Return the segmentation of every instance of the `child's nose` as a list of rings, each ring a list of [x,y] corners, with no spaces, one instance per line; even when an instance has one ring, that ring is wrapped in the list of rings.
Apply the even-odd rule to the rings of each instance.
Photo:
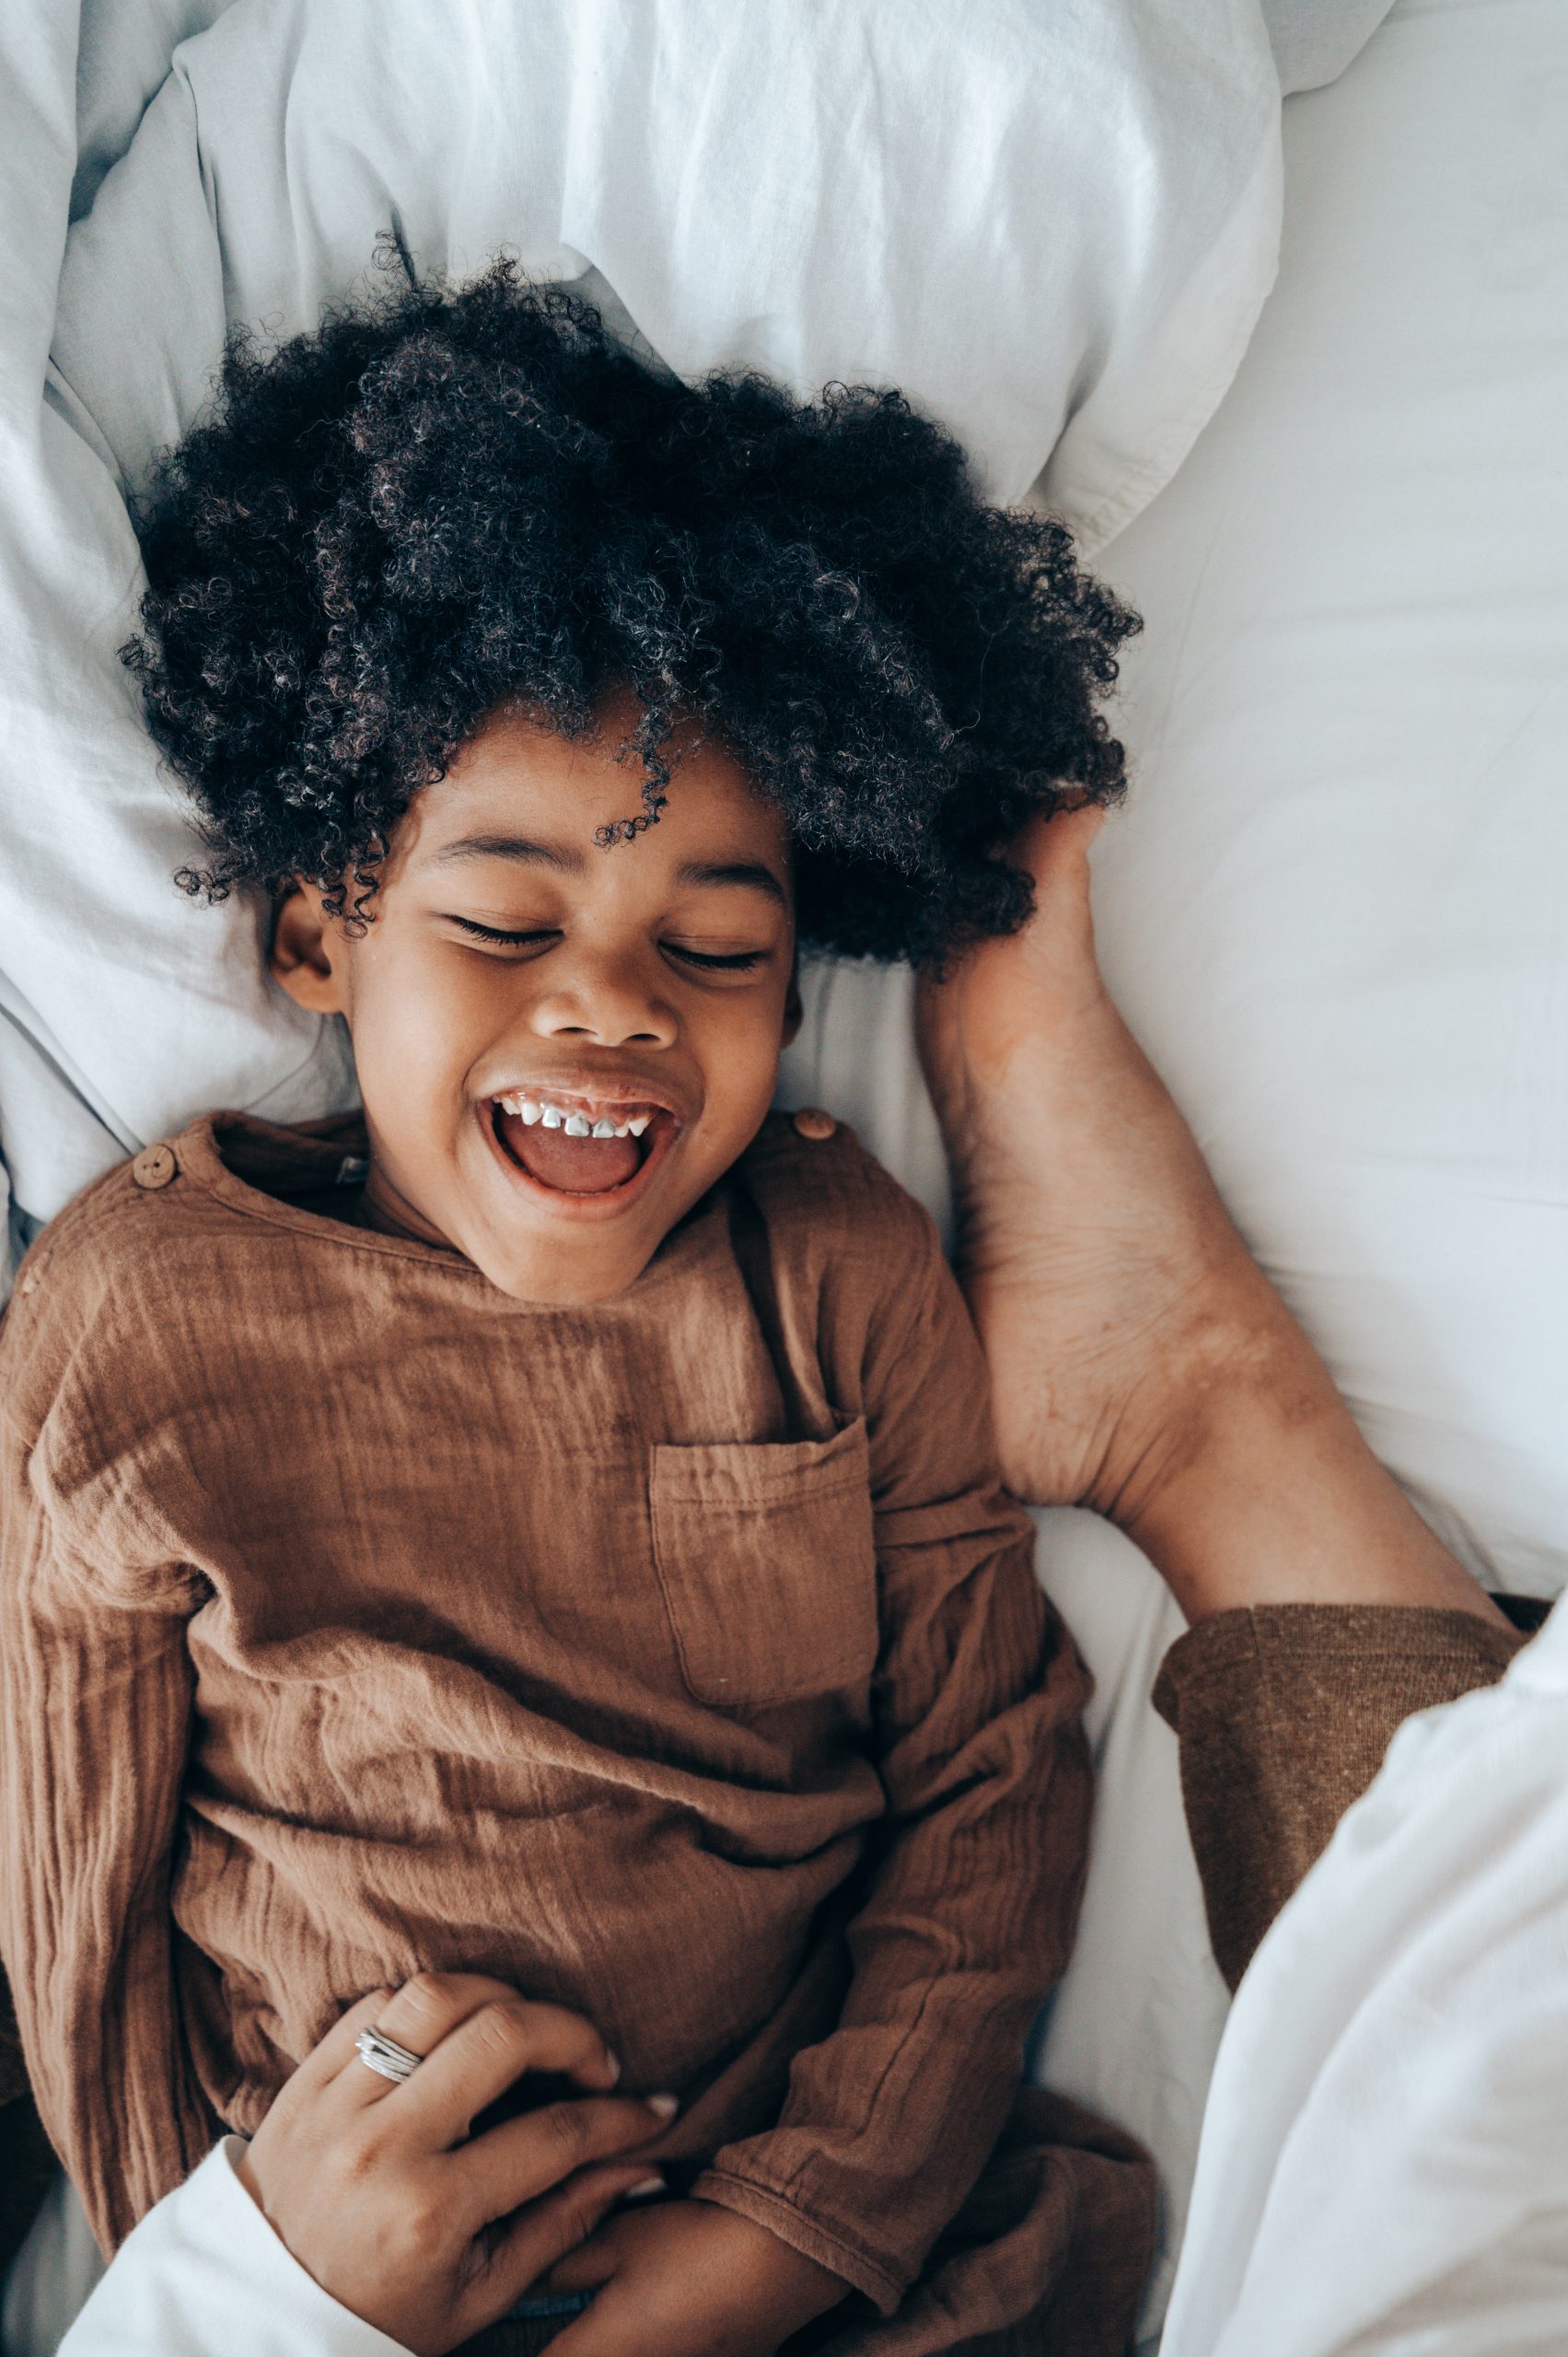
[[[546,994],[535,1005],[532,1025],[540,1037],[578,1038],[607,1047],[624,1045],[668,1046],[674,1043],[679,1027],[673,1011],[647,977],[633,962],[583,958],[565,974],[558,970]]]

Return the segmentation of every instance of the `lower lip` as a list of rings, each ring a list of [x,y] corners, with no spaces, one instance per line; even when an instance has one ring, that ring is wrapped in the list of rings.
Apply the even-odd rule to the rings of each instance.
[[[646,1155],[633,1176],[617,1188],[594,1193],[575,1193],[544,1186],[511,1158],[495,1130],[494,1100],[485,1100],[476,1109],[476,1117],[491,1153],[510,1183],[528,1201],[556,1218],[572,1221],[600,1221],[613,1218],[632,1208],[644,1192],[681,1132],[672,1116],[659,1115]]]

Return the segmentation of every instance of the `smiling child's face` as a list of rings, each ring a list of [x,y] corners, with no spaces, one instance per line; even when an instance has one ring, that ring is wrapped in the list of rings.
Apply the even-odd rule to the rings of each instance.
[[[397,825],[364,934],[356,940],[322,914],[320,890],[302,885],[280,910],[272,970],[301,1004],[347,1017],[372,1153],[366,1209],[377,1225],[460,1250],[509,1295],[555,1304],[608,1300],[633,1283],[667,1234],[750,1142],[772,1103],[779,1054],[798,1024],[788,836],[783,817],[753,794],[742,767],[717,743],[682,745],[661,819],[629,842],[596,845],[594,830],[640,807],[641,764],[616,755],[636,711],[616,699],[594,737],[574,743],[517,714],[495,714]]]

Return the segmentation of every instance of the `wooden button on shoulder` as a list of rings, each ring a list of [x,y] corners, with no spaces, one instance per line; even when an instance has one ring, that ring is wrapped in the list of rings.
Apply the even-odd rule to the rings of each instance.
[[[832,1136],[836,1131],[838,1124],[833,1115],[819,1108],[805,1108],[796,1112],[793,1118],[793,1125],[797,1133],[809,1140],[821,1141]]]
[[[132,1174],[134,1183],[143,1190],[157,1190],[167,1186],[177,1175],[178,1166],[175,1155],[168,1144],[160,1143],[144,1149],[132,1161]]]

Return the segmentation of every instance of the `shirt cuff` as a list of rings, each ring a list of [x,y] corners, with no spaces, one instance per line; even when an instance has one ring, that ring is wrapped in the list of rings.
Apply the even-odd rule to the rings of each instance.
[[[234,2167],[246,2141],[230,2135],[220,2142],[182,2185],[154,2207],[127,2238],[60,2347],[59,2357],[233,2357],[237,2318],[242,2318],[246,2357],[411,2357],[407,2349],[333,2300],[293,2257],[239,2181]]]
[[[1183,1802],[1216,1962],[1233,1991],[1267,1929],[1329,1841],[1342,1816],[1374,1781],[1394,1732],[1409,1716],[1499,1679],[1525,1638],[1462,1609],[1417,1607],[1291,1604],[1229,1610],[1198,1621],[1166,1655],[1153,1689],[1153,1705],[1178,1733]]]
[[[802,2255],[842,2278],[847,2286],[865,2293],[883,2316],[891,2315],[900,2304],[908,2286],[872,2254],[848,2243],[810,2218],[784,2197],[726,2169],[709,2168],[699,2176],[690,2189],[691,2198],[706,2200],[750,2219]]]

